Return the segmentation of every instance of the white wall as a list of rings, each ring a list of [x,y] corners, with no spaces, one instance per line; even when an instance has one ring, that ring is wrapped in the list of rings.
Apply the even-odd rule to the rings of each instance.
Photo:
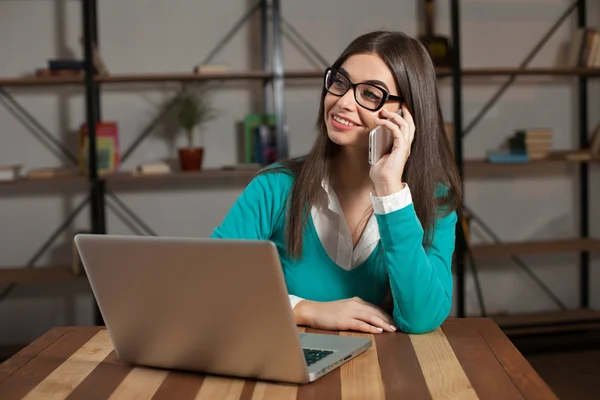
[[[247,0],[220,2],[179,1],[175,4],[156,0],[98,1],[100,48],[111,73],[146,73],[187,72],[210,51],[215,43],[253,3]],[[577,203],[575,174],[559,174],[540,177],[473,180],[466,181],[466,202],[504,241],[571,236],[577,232]],[[566,7],[571,0],[538,0],[516,1],[462,0],[462,54],[464,67],[516,67]],[[48,58],[73,54],[80,57],[80,1],[0,1],[0,77],[20,75],[44,65]],[[521,77],[465,141],[465,157],[480,157],[520,127],[551,126],[556,149],[568,148],[577,142],[574,79],[553,80]],[[301,2],[282,1],[283,15],[331,62],[356,35],[378,28],[399,29],[413,35],[418,33],[416,1],[343,2],[306,0]],[[241,190],[241,185],[195,186],[189,184],[113,186],[114,191],[160,235],[207,236],[218,223]],[[51,185],[40,187],[0,187],[0,267],[23,265],[85,194],[85,186]],[[91,323],[89,290],[84,282],[21,285],[0,304],[0,344],[29,342],[55,325]],[[215,93],[215,101],[222,114],[207,126],[205,167],[212,167],[236,162],[235,126],[248,112],[256,111],[260,94],[253,83],[228,84]],[[109,86],[103,92],[102,109],[104,120],[118,120],[123,150],[142,131],[168,93],[169,84]],[[9,90],[49,130],[75,147],[75,132],[85,116],[82,88],[34,88]],[[479,266],[489,312],[555,309],[553,303],[513,264],[502,261]],[[1,132],[0,164],[22,163],[28,168],[58,166],[62,160],[47,150],[5,107],[0,107]],[[287,120],[291,130],[289,151],[294,155],[306,152],[311,144],[321,81],[289,82],[285,94]],[[569,255],[523,257],[568,306],[576,307],[578,299],[576,257]],[[259,41],[254,24],[243,28],[213,61],[239,71],[257,66]],[[165,139],[166,127],[158,127],[122,167],[133,170],[140,162],[174,156],[174,148],[183,138],[173,143]],[[464,120],[468,123],[501,83],[502,79],[467,79],[464,91]],[[88,228],[88,208],[36,265],[70,263],[69,239],[76,230]],[[530,66],[553,66],[576,21],[574,16],[555,35]],[[294,70],[320,66],[309,63],[288,40],[284,40],[285,68]],[[439,32],[450,34],[449,2],[436,2]],[[590,84],[590,128],[598,123],[599,83]],[[451,80],[439,81],[446,119],[452,120]],[[600,264],[597,254],[594,258],[592,306],[600,308]],[[110,233],[132,233],[131,229],[109,210],[107,226]],[[471,279],[468,285],[468,313],[479,315]],[[600,211],[592,206],[592,234],[600,237]],[[599,24],[600,6],[589,4],[590,23]],[[600,200],[600,185],[592,184],[592,205]],[[592,182],[599,182],[598,166],[592,168]]]

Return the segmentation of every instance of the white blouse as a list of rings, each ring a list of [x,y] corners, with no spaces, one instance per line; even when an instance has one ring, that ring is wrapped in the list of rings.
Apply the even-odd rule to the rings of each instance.
[[[370,217],[362,234],[355,248],[353,246],[351,232],[347,224],[337,195],[326,179],[322,181],[323,195],[311,208],[311,217],[320,240],[330,258],[340,267],[346,270],[350,270],[364,262],[370,255],[377,245],[380,238],[377,222],[374,214]],[[382,197],[374,196],[372,192],[370,196],[375,214],[385,214],[401,209],[412,203],[412,199],[409,187],[406,183],[404,188],[398,192]],[[290,302],[292,309],[303,299],[297,296],[289,295]]]

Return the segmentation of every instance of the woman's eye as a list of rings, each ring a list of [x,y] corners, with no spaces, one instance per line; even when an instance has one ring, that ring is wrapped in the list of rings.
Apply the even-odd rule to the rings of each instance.
[[[381,98],[381,96],[377,93],[371,90],[367,89],[362,92],[362,96],[370,100],[377,100]]]

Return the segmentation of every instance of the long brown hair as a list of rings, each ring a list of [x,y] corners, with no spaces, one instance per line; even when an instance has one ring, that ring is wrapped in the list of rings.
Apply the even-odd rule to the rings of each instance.
[[[435,70],[427,51],[421,43],[401,32],[376,31],[361,36],[352,41],[331,67],[338,68],[351,56],[357,54],[376,54],[384,61],[393,74],[396,84],[404,98],[414,120],[416,129],[410,155],[406,163],[402,179],[410,188],[416,214],[424,230],[424,246],[430,246],[436,218],[456,210],[461,200],[459,175],[455,164],[446,132],[438,96]],[[339,146],[329,139],[324,118],[324,99],[327,93],[323,87],[316,124],[317,137],[307,156],[281,161],[282,167],[269,169],[264,172],[284,170],[293,175],[294,179],[287,206],[286,244],[289,256],[296,259],[302,254],[303,234],[310,214],[310,210],[320,192],[322,179],[328,176],[332,160],[339,151]],[[446,189],[442,195],[436,197],[439,183]]]

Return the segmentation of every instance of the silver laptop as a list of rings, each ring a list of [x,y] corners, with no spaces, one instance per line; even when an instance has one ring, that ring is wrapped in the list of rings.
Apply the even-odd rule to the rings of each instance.
[[[77,234],[75,244],[117,355],[122,361],[136,365],[292,383],[307,383],[315,380],[368,349],[372,343],[371,339],[323,334],[299,333],[292,312],[277,249],[271,241],[232,240]]]

